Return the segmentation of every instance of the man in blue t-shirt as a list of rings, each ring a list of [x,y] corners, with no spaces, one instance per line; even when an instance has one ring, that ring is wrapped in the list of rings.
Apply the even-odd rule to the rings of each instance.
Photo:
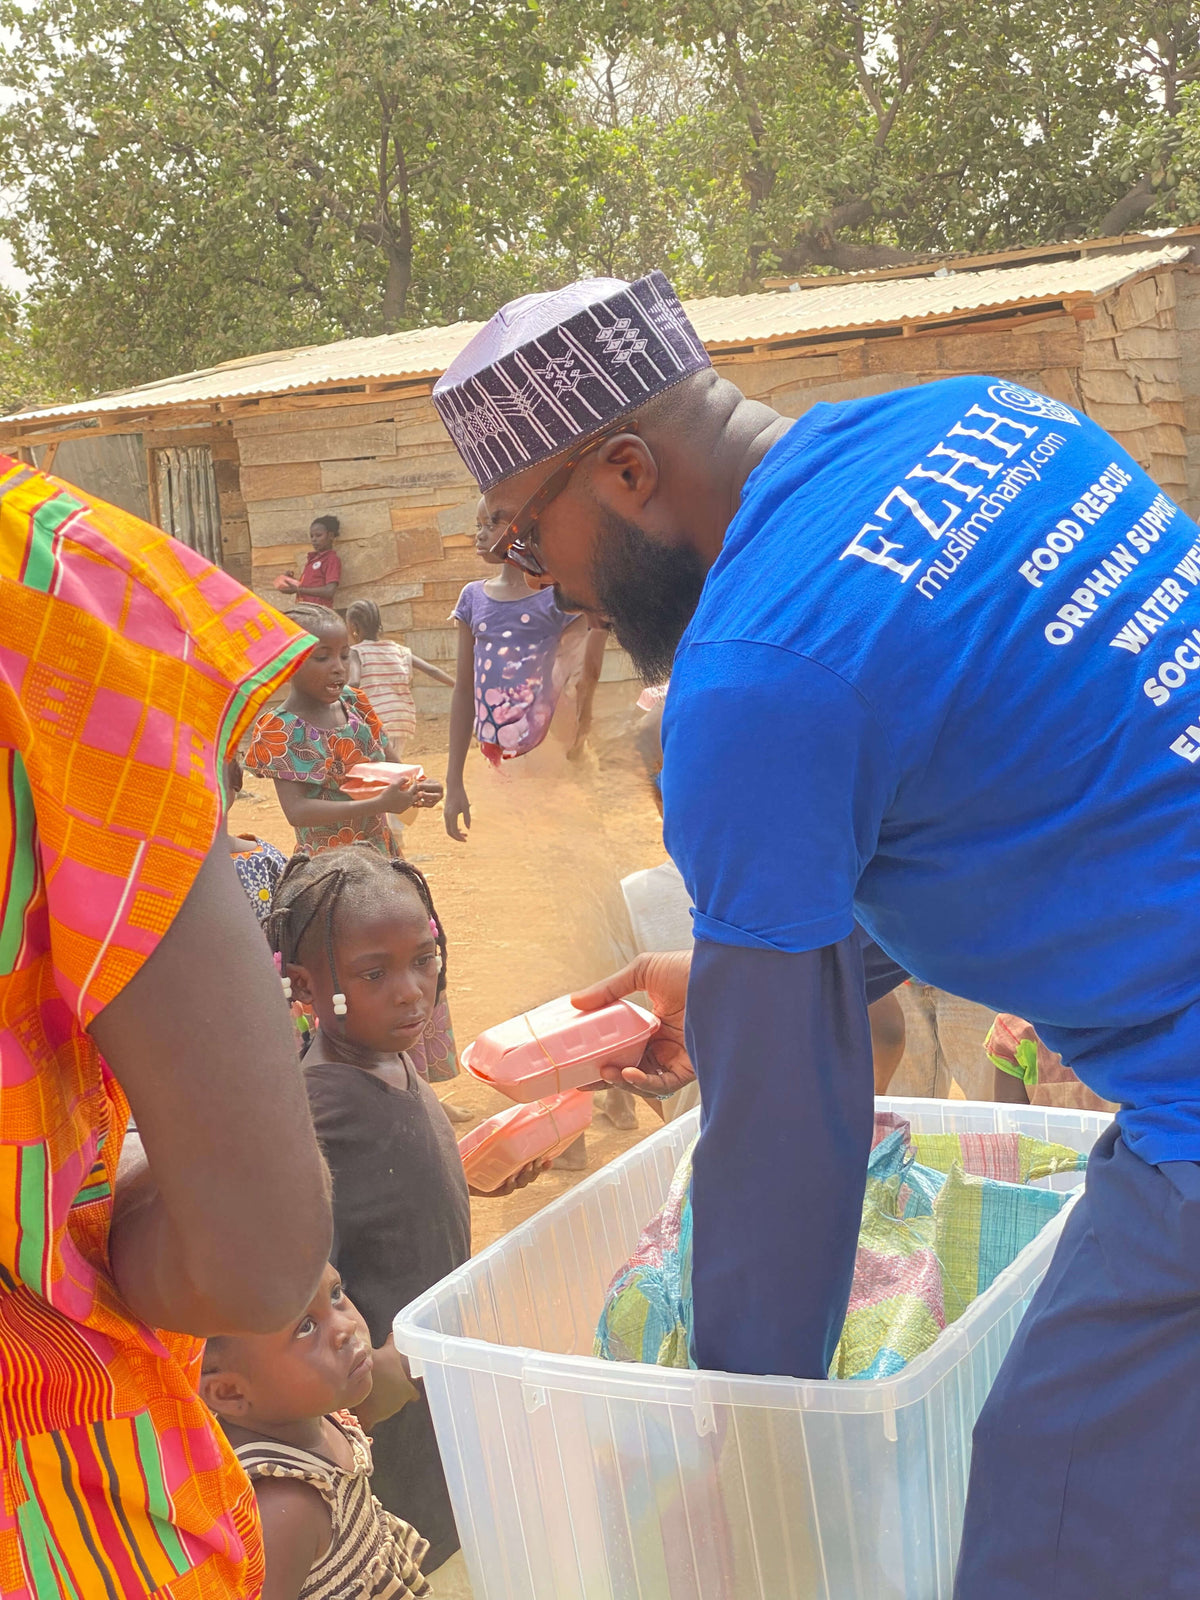
[[[507,306],[466,348],[435,389],[435,401],[485,492],[498,552],[559,591],[559,604],[607,620],[648,680],[672,679],[664,723],[665,838],[696,905],[684,1048],[676,1035],[626,1081],[668,1090],[696,1069],[705,1107],[693,1175],[695,1360],[704,1368],[823,1377],[840,1330],[851,1280],[871,1131],[872,1083],[867,1003],[910,973],[962,996],[1027,1017],[1093,1090],[1123,1107],[1089,1167],[1088,1187],[979,1421],[957,1594],[964,1600],[1189,1593],[1200,1583],[1200,1554],[1190,1524],[1200,1453],[1190,1402],[1200,1371],[1200,532],[1108,435],[1074,410],[1009,381],[971,376],[811,411],[794,424],[719,379],[660,273],[631,285],[599,280]],[[682,964],[665,976],[659,962],[657,1008],[682,1012]]]

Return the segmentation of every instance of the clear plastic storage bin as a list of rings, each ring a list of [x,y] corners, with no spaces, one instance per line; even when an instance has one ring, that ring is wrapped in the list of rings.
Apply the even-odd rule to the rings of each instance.
[[[657,1132],[453,1274],[396,1316],[395,1339],[425,1383],[477,1600],[949,1600],[960,1536],[973,1425],[1026,1305],[1049,1263],[1069,1207],[1060,1213],[932,1348],[886,1380],[804,1381],[609,1364],[589,1355],[607,1284],[663,1201],[677,1161],[696,1130],[697,1112]],[[967,1102],[887,1099],[878,1105],[906,1116],[919,1131],[1018,1131],[1088,1151],[1110,1119],[1101,1114]],[[1079,1185],[1082,1173],[1045,1180],[1059,1189]]]

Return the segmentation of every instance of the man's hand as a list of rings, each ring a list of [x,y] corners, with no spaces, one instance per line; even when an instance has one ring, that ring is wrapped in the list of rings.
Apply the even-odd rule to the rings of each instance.
[[[451,786],[446,792],[443,813],[446,830],[450,837],[459,842],[466,842],[471,824],[471,818],[468,798],[464,788]]]
[[[551,1163],[543,1158],[538,1158],[528,1163],[497,1188],[490,1191],[485,1191],[469,1186],[471,1195],[486,1198],[503,1198],[525,1187],[550,1168]]]
[[[643,953],[619,973],[571,996],[572,1004],[582,1011],[594,1011],[639,991],[644,991],[661,1026],[649,1042],[638,1066],[629,1068],[601,1067],[601,1075],[607,1083],[622,1085],[653,1100],[668,1097],[695,1079],[695,1073],[686,1049],[684,1030],[687,990],[691,966],[691,951]]]

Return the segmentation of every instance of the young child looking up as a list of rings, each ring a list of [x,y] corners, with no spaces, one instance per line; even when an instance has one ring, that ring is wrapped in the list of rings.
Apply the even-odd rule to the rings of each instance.
[[[462,843],[470,826],[470,808],[462,776],[473,732],[485,757],[493,764],[525,754],[540,745],[548,732],[568,670],[558,657],[567,634],[583,648],[588,625],[581,615],[561,611],[550,588],[531,591],[517,567],[504,562],[489,577],[466,584],[452,614],[459,636],[454,696],[451,705],[444,819],[448,835]],[[587,695],[580,694],[577,709],[580,727],[590,726],[592,693],[599,674],[599,657],[593,649],[587,675]],[[492,535],[482,525],[476,548],[484,549]],[[481,500],[478,518],[484,518],[486,508]],[[601,653],[605,634],[598,634]]]
[[[263,1530],[266,1570],[261,1600],[400,1600],[432,1592],[419,1567],[428,1545],[410,1525],[383,1509],[371,1492],[371,1447],[364,1432],[417,1397],[395,1346],[373,1353],[364,1320],[346,1294],[336,1270],[329,1265],[305,1314],[277,1334],[210,1338],[205,1348],[201,1395],[218,1418],[253,1484]]]
[[[342,576],[341,559],[332,547],[340,532],[340,522],[336,516],[324,515],[311,522],[309,533],[312,549],[300,578],[296,579],[292,573],[284,573],[279,582],[279,587],[302,601],[315,602],[331,607]]]
[[[391,758],[378,718],[359,692],[349,687],[350,647],[346,626],[335,612],[316,606],[298,606],[288,614],[316,637],[317,644],[292,675],[288,697],[280,713],[265,712],[254,725],[245,766],[256,775],[273,778],[283,813],[296,832],[297,850],[311,856],[336,846],[360,841],[369,843],[388,856],[398,850],[386,818],[414,807],[430,808],[442,798],[442,785],[429,779],[407,789],[396,784],[370,799],[351,799],[342,792],[340,782],[357,763]]]
[[[470,1257],[469,1193],[453,1130],[435,1094],[417,1072],[409,1054],[429,1024],[446,983],[446,940],[423,875],[407,861],[386,859],[370,848],[353,846],[311,859],[293,857],[277,889],[267,931],[292,997],[312,1005],[319,1023],[303,1065],[316,1131],[330,1168],[334,1192],[335,1262],[377,1345],[389,1339],[394,1314]],[[423,1399],[375,1429],[375,1490],[385,1508],[412,1519],[431,1543],[427,1572],[452,1556],[459,1543],[428,1407]],[[534,1163],[503,1188],[504,1194],[535,1177],[542,1164]]]
[[[455,680],[440,668],[417,657],[406,646],[379,637],[382,625],[378,605],[370,599],[352,602],[347,612],[347,625],[351,649],[351,683],[362,691],[374,710],[397,757],[401,757],[416,728],[416,708],[411,687],[414,669],[453,689]]]

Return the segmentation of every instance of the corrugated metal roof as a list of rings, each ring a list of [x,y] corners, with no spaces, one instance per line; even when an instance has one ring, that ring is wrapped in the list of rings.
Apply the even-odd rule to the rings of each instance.
[[[832,280],[829,285],[795,291],[692,301],[687,308],[706,344],[721,346],[914,322],[1079,296],[1086,298],[1101,295],[1141,272],[1183,260],[1190,250],[1183,244],[1065,262],[1046,262],[1004,269],[997,268],[908,279],[869,280]]]
[[[1134,276],[1187,258],[1187,245],[1165,245],[1116,254],[905,279],[834,279],[821,287],[688,301],[685,307],[706,344],[717,349],[816,335],[922,322],[1077,297],[1085,299],[1102,295]],[[430,378],[439,375],[482,324],[463,322],[452,325],[258,355],[84,402],[26,412],[0,421],[24,423],[191,406],[373,381]]]

